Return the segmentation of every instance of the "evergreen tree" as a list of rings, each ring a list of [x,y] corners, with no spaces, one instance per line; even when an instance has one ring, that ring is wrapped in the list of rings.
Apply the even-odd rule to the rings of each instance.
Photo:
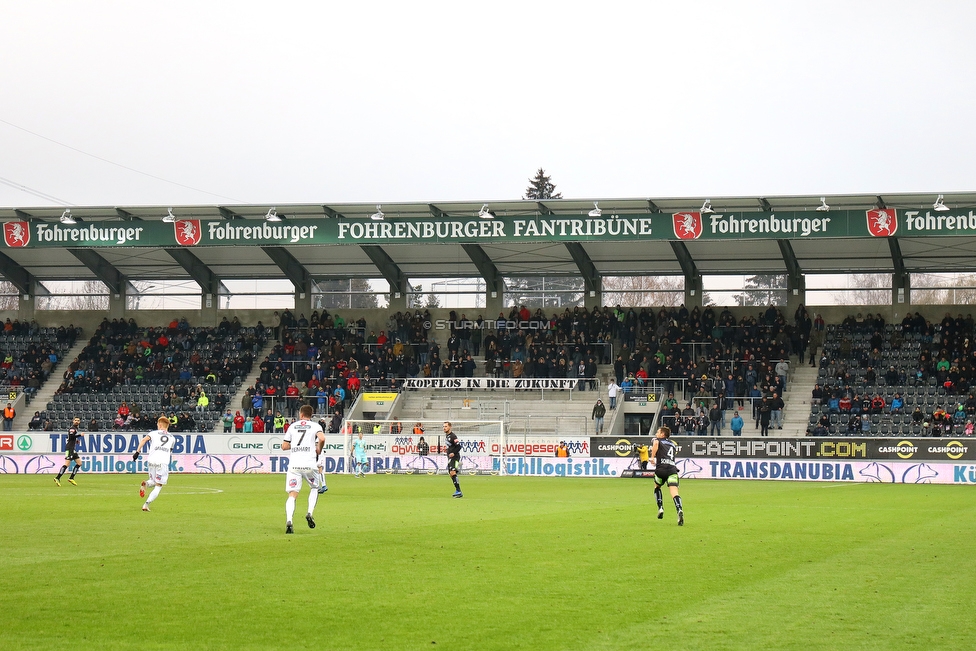
[[[544,169],[540,167],[537,171],[535,177],[529,180],[530,184],[525,191],[524,199],[533,200],[556,199],[562,199],[561,193],[555,192],[555,186],[551,181],[551,177],[545,174]]]

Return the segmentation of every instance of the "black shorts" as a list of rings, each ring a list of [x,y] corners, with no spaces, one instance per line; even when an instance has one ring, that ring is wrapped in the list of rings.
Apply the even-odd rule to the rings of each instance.
[[[677,487],[679,484],[679,475],[678,470],[675,466],[668,464],[664,465],[660,464],[656,466],[654,479],[656,486],[661,486],[665,484]]]
[[[448,471],[452,471],[459,472],[460,470],[460,462],[461,464],[460,457],[456,459],[449,459],[447,465]]]
[[[65,456],[65,462],[69,462],[73,460],[76,461],[80,461],[80,456],[77,452],[73,451],[66,451]]]

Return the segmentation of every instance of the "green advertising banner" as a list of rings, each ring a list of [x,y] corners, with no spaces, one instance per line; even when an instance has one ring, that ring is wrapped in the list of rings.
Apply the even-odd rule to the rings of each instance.
[[[67,225],[55,222],[13,221],[3,223],[4,243],[11,248],[36,248],[270,246],[366,244],[470,243],[575,241],[696,240],[902,237],[976,235],[976,209],[956,209],[948,211],[877,209],[868,211],[699,213],[695,212],[614,215],[594,218],[555,216],[499,216],[493,219],[468,218],[388,219],[381,221],[333,219],[297,219],[274,223],[255,220],[215,220],[179,219],[174,223],[143,221],[102,221]]]

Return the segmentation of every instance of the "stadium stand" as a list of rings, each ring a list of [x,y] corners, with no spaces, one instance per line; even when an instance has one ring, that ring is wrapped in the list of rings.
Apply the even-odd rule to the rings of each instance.
[[[0,335],[0,390],[5,392],[23,390],[29,400],[57,367],[80,333],[80,329],[76,329],[72,326],[40,328],[35,321],[25,323],[7,319]]]
[[[84,348],[63,374],[63,381],[46,410],[55,430],[66,428],[74,416],[82,419],[83,427],[92,431],[115,429],[142,431],[152,429],[159,414],[166,413],[174,422],[173,431],[211,431],[231,396],[251,369],[255,357],[265,346],[268,331],[261,325],[244,328],[235,318],[232,323],[226,319],[214,328],[190,327],[185,319],[158,327],[139,327],[134,320],[104,320]]]
[[[973,344],[976,339],[972,317],[946,315],[940,323],[928,322],[918,312],[908,315],[898,324],[887,323],[879,316],[849,316],[840,325],[828,325],[826,344],[820,360],[817,385],[813,388],[808,433],[815,435],[914,436],[963,436],[972,434],[976,410],[973,384],[976,379]]]

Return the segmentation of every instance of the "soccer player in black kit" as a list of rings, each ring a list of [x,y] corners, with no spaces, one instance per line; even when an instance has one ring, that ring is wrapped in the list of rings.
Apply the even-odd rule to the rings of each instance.
[[[450,422],[443,423],[443,430],[448,443],[447,448],[447,456],[448,460],[447,464],[448,470],[456,490],[453,494],[454,499],[463,497],[457,477],[461,461],[461,446],[456,435],[452,431],[452,426]]]
[[[671,432],[668,427],[664,426],[657,430],[650,454],[655,461],[655,495],[658,507],[658,519],[663,519],[664,512],[663,505],[663,497],[661,488],[666,482],[668,486],[675,505],[678,517],[678,525],[683,526],[684,521],[682,503],[678,490],[679,480],[679,475],[675,460],[676,446],[670,439]]]
[[[67,439],[64,465],[63,465],[54,481],[59,486],[61,485],[60,480],[67,470],[73,461],[75,465],[67,481],[73,485],[76,485],[75,477],[80,467],[80,457],[75,450],[79,434],[80,418],[76,417],[73,421],[67,432]]]

